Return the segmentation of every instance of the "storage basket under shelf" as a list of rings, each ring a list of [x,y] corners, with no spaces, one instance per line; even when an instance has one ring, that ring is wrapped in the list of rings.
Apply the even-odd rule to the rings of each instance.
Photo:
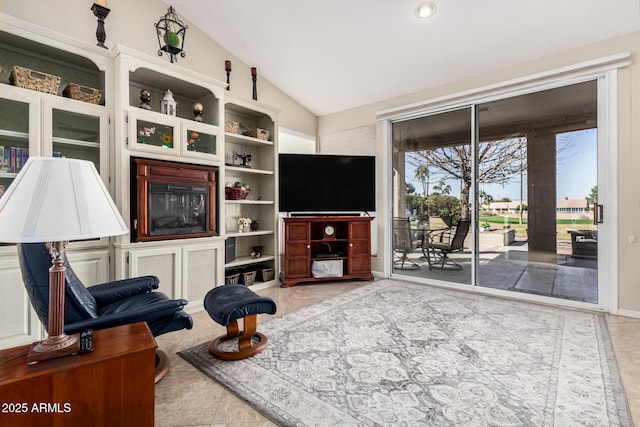
[[[260,273],[260,281],[265,282],[266,282],[270,281],[274,279],[274,269],[272,268],[263,268],[257,271]]]
[[[242,200],[246,199],[247,195],[251,191],[243,188],[233,187],[225,187],[225,195],[227,200]]]
[[[74,99],[94,104],[98,104],[102,96],[102,91],[98,89],[93,88],[75,83],[69,83],[63,91],[63,96]]]
[[[225,284],[239,284],[240,274],[241,273],[235,273],[231,274],[225,275]]]
[[[242,283],[246,286],[250,286],[254,284],[256,276],[257,271],[253,270],[254,271],[250,271],[242,272]]]
[[[270,131],[259,128],[257,128],[244,132],[243,131],[243,135],[255,138],[262,140],[267,140],[269,139]]]
[[[57,95],[59,87],[61,81],[61,77],[34,70],[24,67],[14,65],[9,79],[12,84],[18,87],[24,88],[46,93]]]

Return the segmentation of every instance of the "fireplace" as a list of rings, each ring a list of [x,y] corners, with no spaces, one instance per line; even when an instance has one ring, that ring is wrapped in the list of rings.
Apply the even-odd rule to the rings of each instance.
[[[133,158],[131,162],[131,241],[147,241],[212,236],[216,235],[216,185],[217,167],[186,164],[138,158]]]

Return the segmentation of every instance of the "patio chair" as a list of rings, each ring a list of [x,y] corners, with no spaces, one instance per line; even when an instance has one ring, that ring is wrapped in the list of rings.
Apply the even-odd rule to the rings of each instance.
[[[468,233],[470,225],[470,220],[460,220],[456,226],[443,230],[431,232],[427,243],[426,254],[427,260],[429,265],[429,269],[436,268],[456,270],[462,269],[462,266],[451,259],[448,255],[452,253],[464,250],[464,241]]]
[[[399,217],[393,217],[393,240],[394,258],[393,267],[400,269],[419,269],[420,265],[408,258],[408,254],[412,253],[415,249],[409,218]]]

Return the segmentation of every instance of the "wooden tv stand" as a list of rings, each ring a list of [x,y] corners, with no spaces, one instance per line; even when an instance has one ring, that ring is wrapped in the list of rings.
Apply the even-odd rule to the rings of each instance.
[[[371,222],[374,217],[338,216],[301,216],[284,218],[284,264],[281,280],[283,286],[293,286],[303,282],[315,282],[358,279],[365,280],[374,280],[371,271]],[[312,277],[312,262],[342,260],[342,275],[338,277]]]

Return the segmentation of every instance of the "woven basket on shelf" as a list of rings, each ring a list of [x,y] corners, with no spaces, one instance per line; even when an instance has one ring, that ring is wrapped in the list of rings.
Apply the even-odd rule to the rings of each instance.
[[[247,195],[251,191],[243,188],[233,187],[225,187],[225,195],[227,200],[242,200],[246,199]]]
[[[243,277],[242,283],[247,286],[250,286],[254,284],[256,276],[257,271],[248,271],[242,273],[242,277]]]
[[[274,276],[274,269],[272,268],[264,268],[258,271],[261,273],[260,280],[263,282],[265,282],[273,280]]]
[[[225,284],[239,284],[240,273],[236,273],[234,274],[230,274],[225,276]]]
[[[226,121],[225,124],[225,132],[234,133],[238,133],[239,123],[240,122],[230,121]]]
[[[41,92],[57,95],[61,79],[61,77],[37,71],[24,67],[14,65],[9,79],[12,84],[18,87],[34,90]]]
[[[63,91],[63,96],[74,99],[94,104],[98,104],[102,96],[102,91],[98,89],[93,88],[75,83],[69,83]]]
[[[257,128],[244,132],[243,131],[243,135],[255,138],[262,140],[267,140],[269,139],[270,131],[259,128]]]

